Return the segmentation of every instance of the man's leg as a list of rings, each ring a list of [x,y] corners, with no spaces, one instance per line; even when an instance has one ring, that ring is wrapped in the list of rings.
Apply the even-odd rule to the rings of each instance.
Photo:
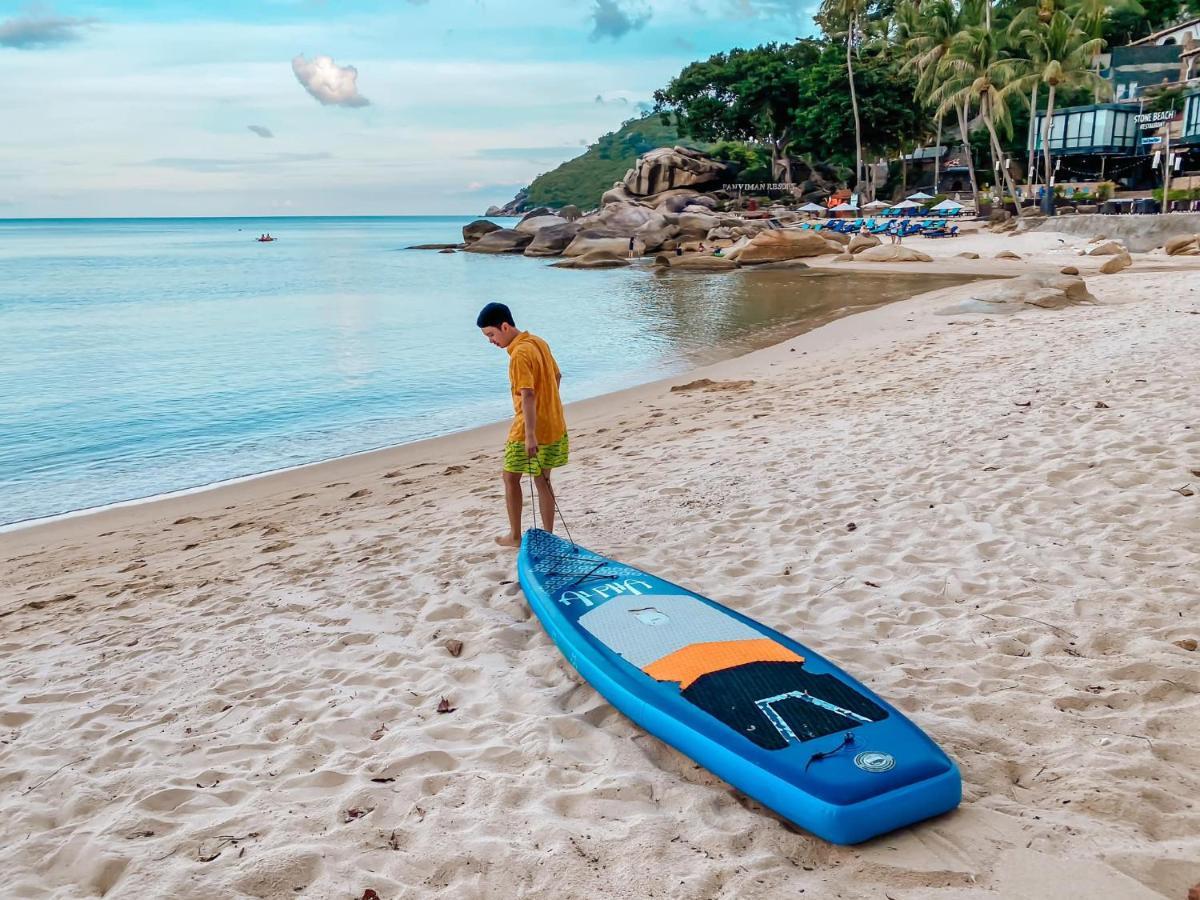
[[[537,488],[538,502],[543,529],[548,532],[553,532],[555,516],[555,508],[553,490],[550,481],[551,469],[543,468],[541,474],[534,478]]]
[[[502,546],[511,547],[519,547],[521,536],[521,524],[523,500],[523,496],[520,473],[504,471],[503,477],[507,513],[509,522],[509,534],[496,538],[496,542]]]

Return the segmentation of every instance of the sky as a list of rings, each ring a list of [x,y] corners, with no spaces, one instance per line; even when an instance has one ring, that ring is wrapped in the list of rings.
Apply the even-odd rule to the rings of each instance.
[[[13,3],[0,0],[0,63],[10,84],[0,102],[0,217],[476,214],[512,198],[516,191],[646,108],[654,92],[690,62],[717,52],[813,33],[814,0],[245,0]]]

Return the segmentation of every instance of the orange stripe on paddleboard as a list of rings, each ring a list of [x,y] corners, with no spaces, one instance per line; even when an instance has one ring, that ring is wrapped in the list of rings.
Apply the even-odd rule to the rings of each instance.
[[[681,689],[685,689],[703,675],[749,663],[760,662],[804,662],[803,658],[775,641],[767,638],[749,640],[708,642],[691,644],[655,661],[642,670],[658,681],[672,681],[679,682]]]

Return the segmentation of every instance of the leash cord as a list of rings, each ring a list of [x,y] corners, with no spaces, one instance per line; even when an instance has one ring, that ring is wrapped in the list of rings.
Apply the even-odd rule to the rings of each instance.
[[[527,458],[527,473],[529,480],[531,507],[531,521],[536,528],[538,521],[538,514],[535,483],[533,470],[536,467],[546,472],[545,485],[553,504],[555,513],[562,524],[567,537],[573,548],[578,548],[572,536],[568,525],[560,507],[547,470],[540,463],[536,458]]]

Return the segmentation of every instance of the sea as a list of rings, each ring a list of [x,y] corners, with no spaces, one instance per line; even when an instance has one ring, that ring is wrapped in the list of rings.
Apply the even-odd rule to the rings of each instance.
[[[804,272],[670,273],[647,267],[585,271],[552,269],[546,260],[406,249],[414,244],[459,241],[466,217],[231,218],[0,220],[0,527],[155,496],[453,432],[510,416],[505,352],[487,343],[474,323],[479,308],[492,299],[509,304],[520,326],[548,339],[563,372],[563,398],[573,401],[661,378],[794,335],[834,317],[954,282],[934,277],[808,274]],[[254,240],[266,232],[278,239],[268,244]]]

